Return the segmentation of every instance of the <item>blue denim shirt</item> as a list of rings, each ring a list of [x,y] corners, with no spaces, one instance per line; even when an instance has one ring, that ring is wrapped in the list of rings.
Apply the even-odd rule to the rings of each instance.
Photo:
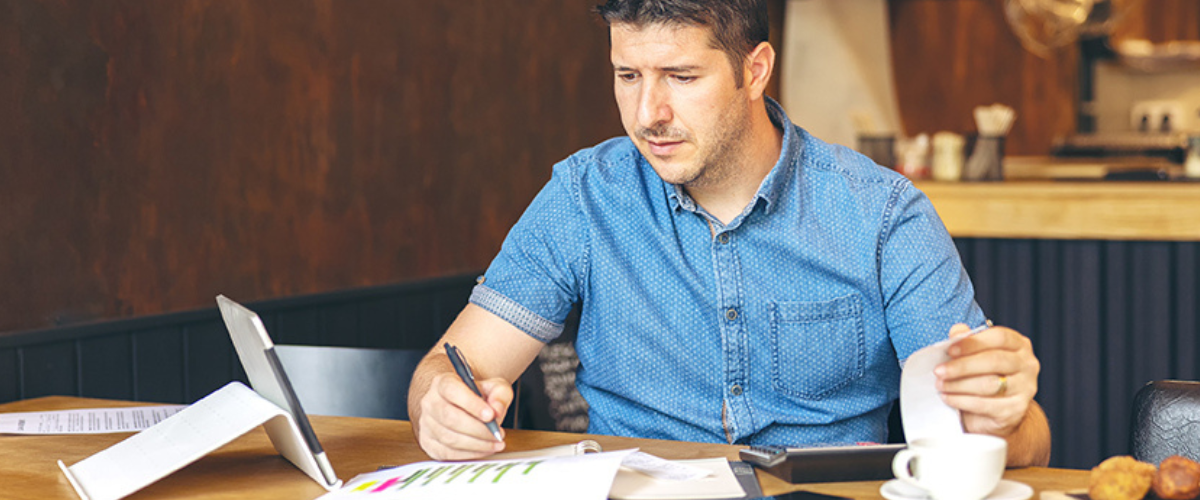
[[[777,103],[768,102],[771,118],[784,133],[781,156],[746,209],[726,226],[703,210],[680,187],[663,182],[627,137],[615,138],[576,153],[554,167],[552,178],[513,228],[470,300],[543,342],[554,340],[574,303],[583,302],[576,348],[581,361],[576,384],[589,405],[590,433],[708,442],[794,445],[825,442],[886,441],[887,415],[897,395],[902,360],[922,347],[945,338],[952,323],[980,324],[985,320],[954,246],[929,200],[906,179],[847,148],[824,143],[791,123]]]

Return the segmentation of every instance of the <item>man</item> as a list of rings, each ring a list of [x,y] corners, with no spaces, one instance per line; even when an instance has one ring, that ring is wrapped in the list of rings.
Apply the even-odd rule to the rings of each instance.
[[[896,397],[902,361],[920,348],[985,322],[953,244],[929,202],[906,179],[843,147],[826,144],[793,125],[779,106],[763,94],[776,57],[767,41],[766,4],[754,0],[612,0],[597,9],[609,25],[616,100],[627,135],[581,151],[555,166],[552,178],[512,230],[496,258],[443,340],[459,346],[472,364],[484,397],[477,397],[457,377],[440,347],[425,357],[414,377],[408,404],[418,442],[436,459],[471,459],[504,449],[483,424],[504,415],[513,397],[510,384],[558,333],[573,303],[583,302],[576,346],[581,362],[576,383],[589,406],[590,432],[692,441],[796,445],[825,442],[881,441],[886,438],[886,418]],[[1034,401],[1039,365],[1027,338],[1007,328],[995,326],[956,345],[936,372],[945,401],[962,411],[965,429],[1007,438],[1010,465],[1046,464],[1049,456],[1049,432],[1044,415]]]

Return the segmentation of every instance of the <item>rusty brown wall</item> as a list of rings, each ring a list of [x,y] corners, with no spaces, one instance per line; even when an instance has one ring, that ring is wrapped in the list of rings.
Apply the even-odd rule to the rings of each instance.
[[[63,322],[159,313],[211,306],[217,292],[247,300],[327,291],[472,271],[486,267],[508,229],[549,175],[551,165],[577,149],[621,133],[611,92],[606,29],[588,13],[593,0],[260,0],[248,1],[0,0],[0,332],[36,328]]]
[[[914,134],[922,132],[932,133],[943,130],[970,133],[976,130],[972,111],[976,106],[1003,103],[1014,108],[1017,116],[1006,142],[1007,154],[1048,155],[1055,136],[1073,133],[1076,127],[1075,102],[1078,84],[1078,49],[1072,44],[1046,59],[1024,50],[1006,22],[1001,0],[893,0],[889,3],[894,70],[898,100],[905,130]]]
[[[1056,137],[1073,133],[1076,129],[1076,98],[1078,91],[1079,51],[1076,45],[1069,45],[1044,58],[1024,50],[1005,20],[1004,0],[889,0],[889,9],[893,63],[900,114],[906,131],[914,133],[943,131],[972,132],[976,129],[972,115],[973,107],[998,102],[1013,106],[1018,117],[1007,139],[1006,150],[1009,154],[1047,155]],[[1122,21],[1113,30],[1114,40],[1130,37],[1146,38],[1159,43],[1174,40],[1195,40],[1200,38],[1200,0],[1121,0],[1119,4],[1129,6]]]

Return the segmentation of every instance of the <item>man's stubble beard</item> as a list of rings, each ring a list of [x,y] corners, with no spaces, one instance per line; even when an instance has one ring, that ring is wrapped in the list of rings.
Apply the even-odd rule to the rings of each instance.
[[[743,106],[733,105],[728,107],[725,119],[720,121],[720,127],[713,141],[714,149],[705,157],[700,159],[701,165],[690,178],[678,183],[686,189],[702,189],[721,185],[742,172],[744,141],[748,131],[748,110]]]

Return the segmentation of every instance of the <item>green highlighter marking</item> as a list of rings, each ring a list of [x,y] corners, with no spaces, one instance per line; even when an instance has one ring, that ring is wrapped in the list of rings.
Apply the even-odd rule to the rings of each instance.
[[[539,461],[535,461],[529,462],[529,466],[524,470],[522,474],[524,475],[528,475],[536,466],[544,462],[543,460],[537,460]]]
[[[423,484],[423,486],[427,485],[431,482],[436,478],[448,470],[453,466],[445,465],[439,467],[432,472],[427,478]]]
[[[519,464],[517,463],[509,463],[501,466],[497,468],[497,474],[491,482],[495,483],[499,482],[506,472]]]
[[[467,483],[473,483],[483,474],[488,470],[492,468],[496,464],[485,464],[480,466],[475,469],[475,474]]]
[[[454,470],[449,476],[445,482],[447,484],[448,484],[457,478],[469,469],[471,468],[471,465],[461,465]]]
[[[431,469],[421,469],[417,471],[404,482],[404,484],[399,487],[398,490],[402,490],[414,483],[414,482]]]

